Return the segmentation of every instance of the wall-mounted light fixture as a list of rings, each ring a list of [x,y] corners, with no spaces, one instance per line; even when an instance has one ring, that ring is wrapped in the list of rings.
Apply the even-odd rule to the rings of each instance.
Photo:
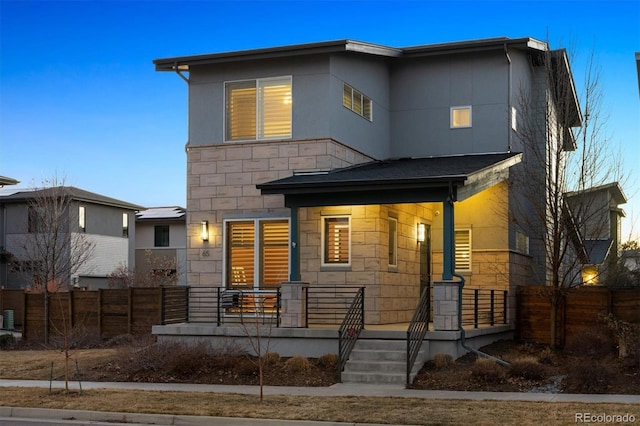
[[[417,226],[417,240],[420,244],[425,242],[426,234],[426,225],[423,223],[418,223]]]
[[[205,220],[201,222],[201,237],[202,241],[207,241],[209,240],[208,221]]]

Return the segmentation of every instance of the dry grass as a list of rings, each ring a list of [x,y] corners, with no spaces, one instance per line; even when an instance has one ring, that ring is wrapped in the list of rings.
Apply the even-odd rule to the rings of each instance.
[[[526,425],[541,424],[567,425],[575,423],[575,413],[633,414],[636,418],[640,418],[640,405],[634,404],[555,403],[504,401],[471,401],[435,400],[408,398],[338,397],[267,396],[262,404],[254,395],[109,390],[93,390],[68,394],[58,391],[50,395],[47,389],[5,388],[0,399],[0,405],[29,407],[164,414],[308,420],[319,420],[337,422],[404,424],[440,424],[444,425],[473,423],[477,425],[512,424]]]
[[[0,351],[0,378],[4,379],[49,380],[51,373],[51,367],[53,362],[53,378],[54,380],[64,377],[64,353],[57,350],[23,350],[17,351],[11,350],[9,351]],[[73,369],[75,373],[75,360],[77,360],[81,372],[84,370],[89,370],[96,366],[101,365],[116,357],[117,353],[117,349],[110,348],[108,349],[88,349],[78,350],[73,353],[74,362]]]

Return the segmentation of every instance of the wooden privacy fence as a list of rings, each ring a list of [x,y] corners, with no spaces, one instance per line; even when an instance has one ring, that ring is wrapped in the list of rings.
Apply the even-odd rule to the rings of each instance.
[[[62,331],[81,328],[90,332],[99,333],[100,337],[105,339],[125,334],[139,334],[150,333],[153,325],[181,322],[187,320],[188,310],[188,287],[163,287],[154,288],[101,289],[94,291],[74,291],[54,293],[50,295],[49,303],[50,315],[50,335],[58,334]],[[11,309],[23,313],[17,317],[16,328],[21,329],[24,340],[39,340],[44,334],[44,295],[40,293],[31,293],[20,291],[21,298],[12,292],[7,294],[7,290],[0,290],[0,299],[5,309]]]
[[[558,305],[556,325],[556,344],[563,346],[567,340],[582,329],[597,326],[602,315],[612,314],[618,319],[632,323],[640,323],[640,288],[581,287],[574,289],[568,290]],[[532,286],[528,287],[518,287],[517,296],[517,337],[521,340],[529,340],[550,345],[551,309],[549,294],[550,288]]]

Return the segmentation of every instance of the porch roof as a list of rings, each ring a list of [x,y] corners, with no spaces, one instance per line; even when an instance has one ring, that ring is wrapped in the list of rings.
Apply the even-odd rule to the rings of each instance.
[[[421,202],[441,202],[451,197],[453,201],[461,201],[505,179],[508,175],[508,169],[521,161],[522,153],[491,153],[487,154],[459,155],[419,158],[406,158],[374,161],[326,172],[299,173],[292,176],[257,185],[262,194],[285,194],[285,205],[299,207],[329,205],[408,203]]]

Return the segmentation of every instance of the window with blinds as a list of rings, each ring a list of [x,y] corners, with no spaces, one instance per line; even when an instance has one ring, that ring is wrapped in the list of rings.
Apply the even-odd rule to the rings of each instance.
[[[292,83],[291,76],[234,82],[225,83],[225,96],[226,102],[225,111],[226,141],[285,138],[291,137],[292,118]]]
[[[287,221],[263,221],[261,224],[261,287],[278,286],[284,281],[289,280],[289,226]]]
[[[471,271],[471,229],[462,229],[460,230],[455,230],[455,271]]]
[[[372,103],[371,99],[365,96],[360,92],[345,83],[343,89],[343,106],[349,109],[372,122]]]
[[[264,220],[257,219],[244,221],[229,221],[226,225],[226,275],[227,287],[240,288],[260,288],[278,286],[289,279],[289,225],[288,220]]]
[[[323,265],[350,265],[350,222],[349,217],[342,216],[340,217],[323,217],[323,257],[322,261]]]

